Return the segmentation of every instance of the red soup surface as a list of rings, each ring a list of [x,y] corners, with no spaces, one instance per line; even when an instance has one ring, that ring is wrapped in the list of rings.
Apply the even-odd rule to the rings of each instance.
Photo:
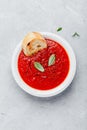
[[[61,84],[65,79],[69,71],[69,59],[67,54],[64,48],[58,43],[52,40],[48,39],[46,39],[47,44],[47,48],[42,50],[41,51],[37,53],[32,56],[26,56],[23,52],[22,50],[20,53],[18,59],[18,70],[20,74],[20,75],[24,82],[33,88],[40,90],[49,90],[54,88]],[[41,72],[34,67],[34,62],[38,62],[42,64],[45,70],[44,72]],[[51,54],[55,54],[56,60],[55,58],[55,63],[53,65],[49,66],[48,65],[48,60]]]

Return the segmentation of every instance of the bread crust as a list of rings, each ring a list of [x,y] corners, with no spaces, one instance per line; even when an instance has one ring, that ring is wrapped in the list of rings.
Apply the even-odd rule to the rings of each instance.
[[[23,51],[26,56],[30,56],[45,48],[47,48],[47,44],[46,41],[40,33],[35,32],[32,32],[28,33],[25,37],[22,42],[22,45]]]

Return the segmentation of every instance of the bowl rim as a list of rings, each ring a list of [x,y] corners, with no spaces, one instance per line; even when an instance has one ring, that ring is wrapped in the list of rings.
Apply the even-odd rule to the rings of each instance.
[[[70,68],[66,78],[65,79],[61,84],[54,88],[49,90],[38,90],[31,87],[24,82],[21,77],[18,71],[17,64],[18,57],[21,50],[21,45],[22,41],[18,44],[14,51],[12,58],[12,60],[11,67],[13,76],[15,80],[19,86],[21,88],[26,92],[34,96],[41,97],[50,97],[58,94],[62,92],[68,87],[69,87],[69,86],[73,79],[75,75],[76,69],[76,60],[74,52],[68,42],[63,38],[58,35],[54,34],[55,33],[45,32],[40,32],[43,36],[44,37],[55,41],[59,43],[66,51],[68,55],[70,62]]]

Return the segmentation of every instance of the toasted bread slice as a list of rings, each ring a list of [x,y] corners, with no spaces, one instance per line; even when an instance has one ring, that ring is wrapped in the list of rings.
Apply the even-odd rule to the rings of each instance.
[[[25,37],[22,43],[22,47],[25,55],[30,56],[33,54],[34,54],[41,50],[45,48],[47,48],[46,40],[42,37],[42,35],[36,32],[31,32],[33,33],[28,33]]]

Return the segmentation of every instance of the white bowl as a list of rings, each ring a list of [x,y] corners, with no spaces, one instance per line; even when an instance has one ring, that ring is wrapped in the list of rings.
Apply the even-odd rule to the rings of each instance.
[[[52,33],[46,32],[41,32],[42,35],[46,38],[51,39],[61,44],[65,49],[69,57],[70,63],[70,67],[69,72],[65,80],[57,87],[53,89],[49,90],[44,90],[46,91],[40,90],[38,90],[31,87],[24,82],[21,77],[18,71],[17,63],[19,54],[21,50],[21,42],[18,44],[13,54],[12,61],[12,70],[13,76],[16,81],[21,88],[28,93],[34,96],[43,97],[48,97],[56,95],[62,92],[63,91],[69,86],[73,79],[76,71],[76,59],[73,51],[71,47],[68,42],[59,36]]]

